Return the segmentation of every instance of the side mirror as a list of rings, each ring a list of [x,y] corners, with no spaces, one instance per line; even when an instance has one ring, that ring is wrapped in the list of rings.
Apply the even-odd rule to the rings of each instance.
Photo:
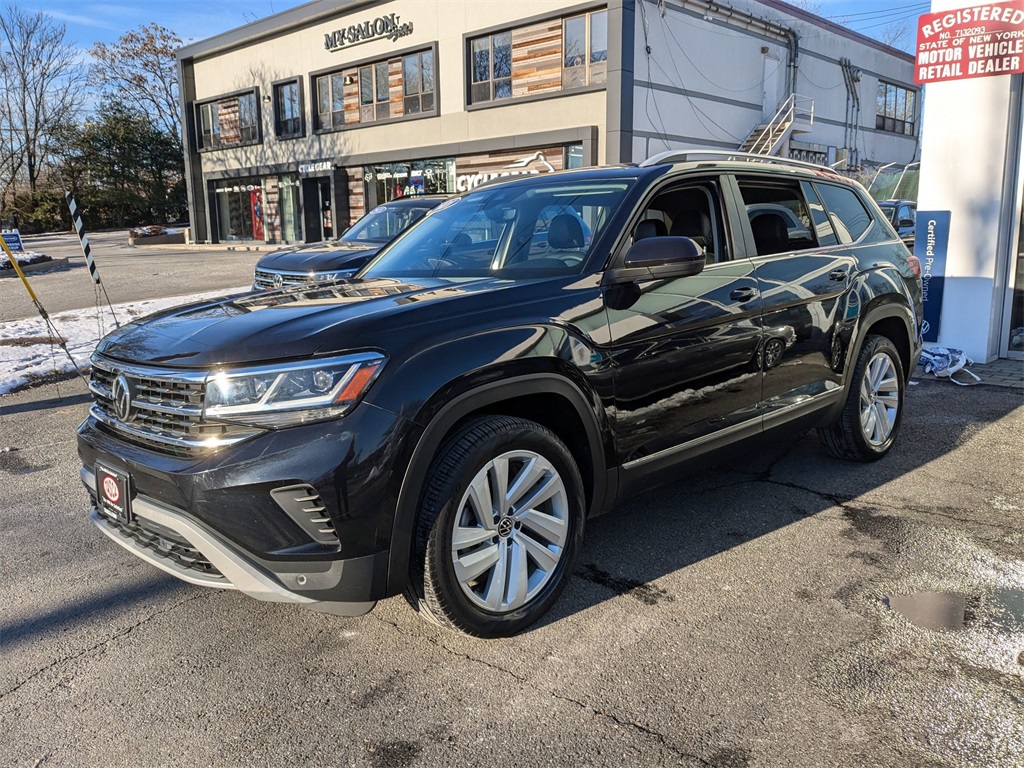
[[[694,241],[687,237],[658,236],[637,240],[629,249],[626,254],[623,267],[606,271],[603,283],[608,284],[646,280],[668,279],[692,276],[704,271],[705,257]]]
[[[899,228],[910,228],[915,226],[915,222],[910,219],[901,219],[899,222]]]

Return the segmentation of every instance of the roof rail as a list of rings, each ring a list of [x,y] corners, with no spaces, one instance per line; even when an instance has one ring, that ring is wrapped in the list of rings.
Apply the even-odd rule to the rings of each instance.
[[[742,160],[750,162],[757,161],[813,169],[819,171],[823,170],[835,175],[839,175],[837,171],[827,166],[788,158],[736,151],[716,150],[668,150],[652,156],[641,162],[638,167],[649,167],[665,163],[671,163],[690,162],[700,157],[715,157],[729,159]]]

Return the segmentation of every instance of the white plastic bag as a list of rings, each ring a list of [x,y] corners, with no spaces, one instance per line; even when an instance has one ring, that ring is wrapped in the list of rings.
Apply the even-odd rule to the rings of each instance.
[[[931,373],[937,378],[947,378],[954,383],[963,386],[970,386],[981,381],[980,377],[965,368],[974,362],[963,350],[941,347],[924,348],[921,357],[921,363],[926,373]],[[953,375],[961,371],[972,377],[976,381],[972,382],[958,381]]]

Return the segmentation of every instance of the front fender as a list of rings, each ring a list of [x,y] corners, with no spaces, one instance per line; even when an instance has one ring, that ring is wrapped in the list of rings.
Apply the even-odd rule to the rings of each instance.
[[[496,409],[501,402],[538,394],[557,396],[573,409],[582,427],[593,466],[587,496],[591,501],[588,515],[602,510],[614,495],[614,478],[608,470],[614,452],[599,389],[603,390],[607,367],[593,346],[559,326],[531,326],[482,333],[432,348],[402,363],[391,375],[413,381],[420,395],[402,401],[407,418],[423,427],[416,445],[403,446],[401,462],[407,467],[400,486],[391,536],[389,572],[389,591],[401,592],[406,582],[421,493],[433,460],[444,439],[458,423],[474,413]],[[386,408],[390,393],[380,390],[377,403]]]

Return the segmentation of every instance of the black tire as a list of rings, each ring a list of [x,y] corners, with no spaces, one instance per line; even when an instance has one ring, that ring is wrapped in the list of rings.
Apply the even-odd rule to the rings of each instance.
[[[441,447],[430,468],[420,503],[407,597],[423,617],[451,630],[490,639],[512,635],[538,620],[558,598],[574,568],[584,531],[584,498],[579,470],[569,450],[553,432],[529,420],[500,416],[475,419],[454,432]],[[475,478],[486,477],[489,500],[496,499],[490,486],[499,484],[495,469],[504,462],[509,495],[516,489],[513,480],[525,467],[530,454],[547,461],[532,465],[544,468],[543,480],[523,486],[528,489],[559,488],[553,499],[542,501],[520,523],[504,508],[494,520],[494,538],[474,544],[454,544],[457,520],[461,531],[476,531],[481,537],[490,533],[475,511],[479,505],[469,489]],[[468,552],[467,557],[490,558],[493,551],[503,550],[502,560],[480,577],[460,579],[453,552]],[[545,538],[535,527],[538,521],[555,527],[565,546],[544,545],[557,563],[546,571],[535,557],[537,543]],[[515,583],[535,584],[533,594],[519,606],[501,601],[496,610],[485,607],[486,598],[500,592],[504,598]],[[529,575],[522,583],[514,580],[516,574]],[[523,499],[535,494],[523,492]]]
[[[904,408],[905,382],[904,367],[897,349],[886,336],[868,335],[857,358],[848,395],[840,415],[832,425],[818,430],[821,441],[830,454],[837,458],[864,462],[878,460],[888,453],[898,436]],[[885,372],[885,383],[881,390],[873,383],[872,369],[875,365]],[[861,415],[870,409],[875,409],[875,421],[864,422]],[[877,426],[883,423],[878,415],[884,410],[891,428],[887,429]],[[894,413],[890,407],[893,403],[895,407]]]

